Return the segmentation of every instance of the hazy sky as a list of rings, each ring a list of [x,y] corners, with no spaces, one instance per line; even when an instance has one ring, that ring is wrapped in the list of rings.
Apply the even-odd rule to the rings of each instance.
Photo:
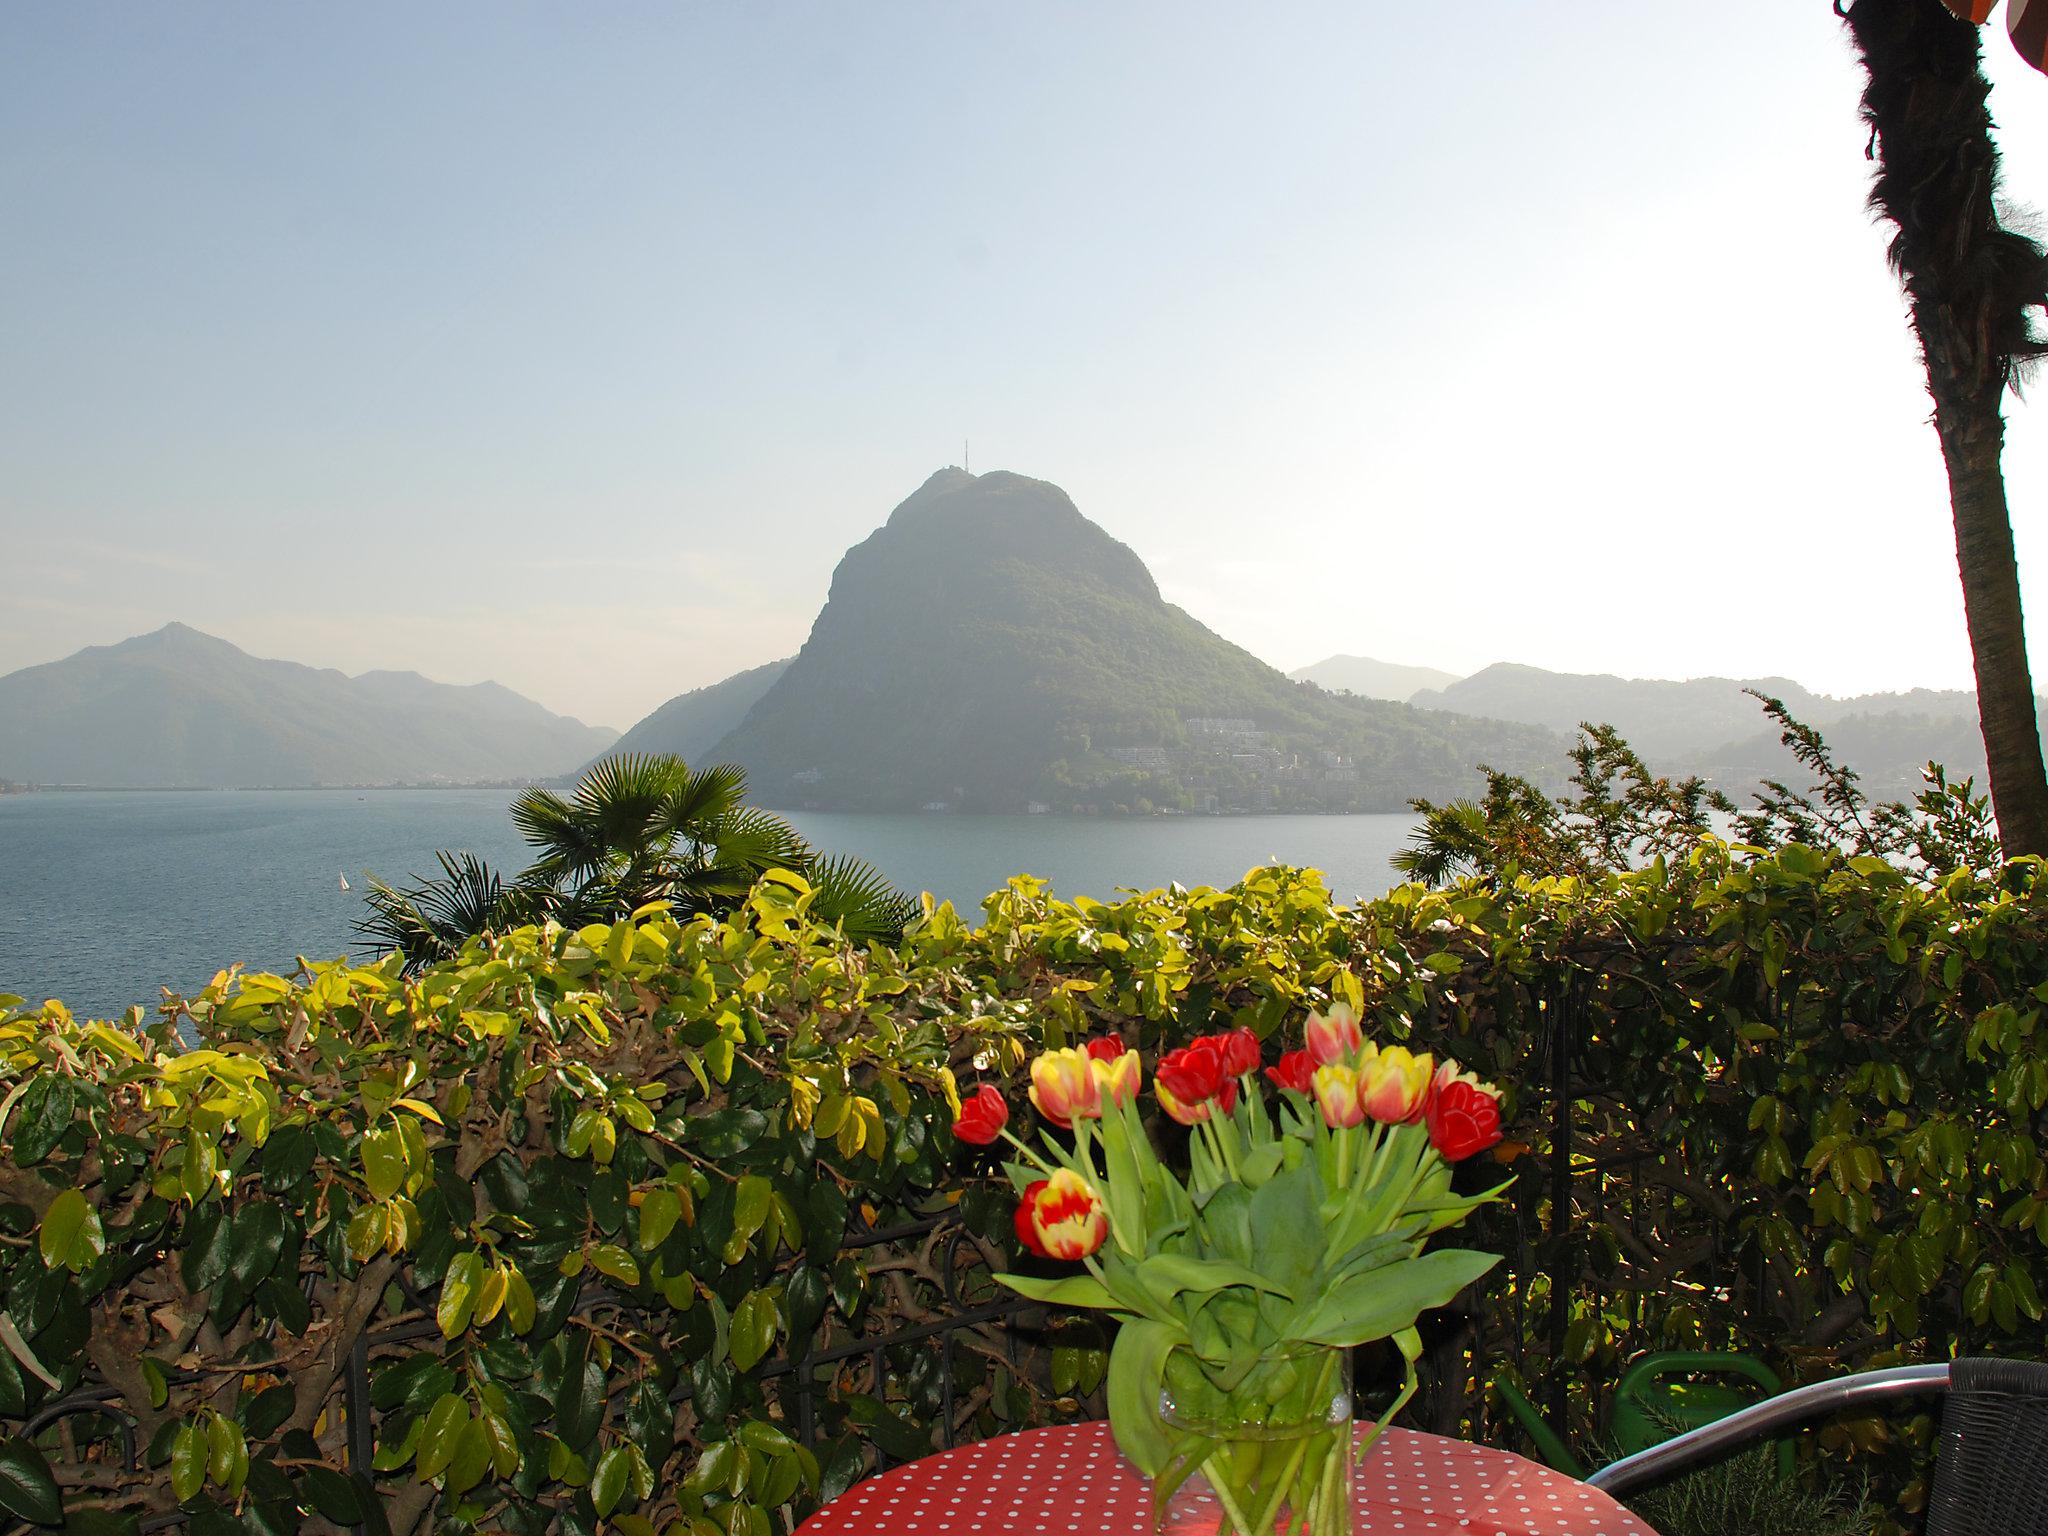
[[[1498,659],[1643,675],[1782,673],[1834,692],[1970,681],[1941,461],[1881,232],[1868,221],[1857,68],[1827,0],[1205,3],[351,4],[14,4],[0,9],[0,672],[181,619],[267,656],[504,683],[584,719],[623,727],[667,696],[797,648],[843,552],[971,437],[973,464],[1049,478],[1148,561],[1171,600],[1280,667],[1344,651],[1467,671]],[[2048,405],[2013,407],[2006,468],[2037,638],[2048,628]],[[2011,199],[2048,206],[2048,83],[1987,34]]]

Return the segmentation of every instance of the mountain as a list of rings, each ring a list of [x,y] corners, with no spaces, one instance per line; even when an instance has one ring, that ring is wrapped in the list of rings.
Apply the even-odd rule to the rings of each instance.
[[[1511,663],[1498,663],[1442,688],[1419,692],[1410,701],[1419,707],[1539,724],[1569,736],[1583,722],[1612,724],[1649,760],[1681,756],[1754,734],[1763,722],[1757,701],[1742,691],[1751,686],[1784,700],[1796,717],[1812,719],[1818,697],[1786,677],[1749,680],[1702,678],[1683,682],[1562,673]]]
[[[1569,734],[1582,722],[1613,724],[1658,772],[1702,773],[1739,794],[1764,776],[1804,785],[1800,772],[1748,687],[1782,700],[1796,718],[1821,730],[1838,760],[1859,772],[1865,789],[1877,798],[1904,798],[1918,792],[1921,767],[1930,760],[1944,764],[1953,779],[1972,775],[1984,784],[1984,756],[1973,692],[1922,689],[1837,698],[1812,692],[1789,678],[1660,680],[1563,673],[1501,662],[1441,689],[1416,694],[1416,706],[1521,721]]]
[[[789,667],[793,658],[785,658],[740,672],[720,682],[678,695],[633,726],[606,752],[672,753],[694,766],[732,731]]]
[[[1443,689],[1458,681],[1458,675],[1433,668],[1389,663],[1361,656],[1335,655],[1287,674],[1296,681],[1315,683],[1326,690],[1406,703],[1421,689]]]
[[[950,809],[1109,808],[1401,810],[1410,796],[1467,793],[1477,787],[1476,761],[1556,779],[1563,746],[1549,731],[1425,712],[1296,683],[1163,600],[1142,559],[1084,516],[1058,486],[1003,471],[979,476],[952,467],[938,472],[841,560],[806,645],[711,755],[747,767],[754,796],[771,805],[841,809]]]
[[[616,739],[616,733],[559,716],[495,683],[460,686],[437,683],[411,672],[371,672],[359,676],[251,656],[229,643],[175,622],[152,633],[0,677],[0,780],[107,787],[278,787],[512,780],[571,772]]]

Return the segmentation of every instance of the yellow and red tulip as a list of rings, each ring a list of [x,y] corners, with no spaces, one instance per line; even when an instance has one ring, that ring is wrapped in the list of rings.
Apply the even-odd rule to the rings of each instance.
[[[1333,1129],[1355,1127],[1364,1121],[1365,1111],[1360,1099],[1360,1081],[1358,1072],[1345,1063],[1329,1063],[1315,1069],[1311,1083],[1313,1096],[1326,1125]]]
[[[1496,1086],[1485,1082],[1472,1072],[1461,1069],[1460,1064],[1453,1058],[1445,1057],[1440,1060],[1436,1071],[1431,1094],[1439,1094],[1455,1082],[1462,1082],[1498,1100],[1501,1090]]]
[[[1090,1066],[1100,1101],[1112,1106],[1123,1106],[1135,1101],[1141,1084],[1142,1068],[1140,1057],[1134,1052],[1122,1052],[1113,1056],[1091,1055]]]
[[[1310,1013],[1305,1030],[1306,1048],[1313,1062],[1319,1067],[1335,1062],[1347,1060],[1360,1050],[1363,1040],[1356,1013],[1347,1003],[1333,1003],[1327,1014]]]
[[[1067,1047],[1042,1053],[1031,1065],[1029,1097],[1044,1117],[1061,1129],[1069,1129],[1076,1119],[1098,1119],[1101,1112],[1100,1090],[1095,1072],[1096,1062],[1081,1048]]]
[[[1033,1254],[1069,1261],[1085,1258],[1101,1248],[1108,1233],[1107,1213],[1099,1196],[1082,1176],[1069,1168],[1056,1169],[1048,1179],[1034,1182],[1026,1190],[1015,1216],[1015,1227],[1020,1240]]]
[[[1435,1075],[1435,1062],[1428,1053],[1416,1054],[1399,1045],[1386,1047],[1368,1047],[1357,1066],[1358,1099],[1366,1115],[1384,1124],[1405,1124],[1421,1120],[1428,1102]]]

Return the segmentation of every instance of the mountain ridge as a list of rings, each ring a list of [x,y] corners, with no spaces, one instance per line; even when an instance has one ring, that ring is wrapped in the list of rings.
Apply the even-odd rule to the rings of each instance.
[[[1374,658],[1340,653],[1289,672],[1287,676],[1299,682],[1312,682],[1328,690],[1399,702],[1412,702],[1414,694],[1425,689],[1442,689],[1460,680],[1458,674],[1431,667],[1386,662]]]
[[[1554,672],[1521,663],[1493,664],[1443,689],[1422,691],[1410,701],[1419,708],[1452,710],[1533,724],[1567,734],[1583,722],[1613,725],[1655,771],[1699,774],[1740,793],[1761,778],[1796,776],[1797,769],[1749,688],[1779,699],[1795,718],[1822,731],[1841,762],[1859,772],[1865,790],[1880,798],[1905,798],[1918,792],[1921,767],[1932,758],[1956,778],[1984,779],[1984,757],[1974,692],[1918,689],[1839,697],[1818,693],[1785,676],[1742,679],[1713,676],[1674,680]]]
[[[617,733],[553,713],[497,683],[439,684],[412,671],[372,671],[353,678],[336,669],[252,655],[218,637],[174,621],[159,629],[0,676],[0,778],[14,783],[123,788],[254,788],[487,782],[549,777],[572,770],[616,739]]]

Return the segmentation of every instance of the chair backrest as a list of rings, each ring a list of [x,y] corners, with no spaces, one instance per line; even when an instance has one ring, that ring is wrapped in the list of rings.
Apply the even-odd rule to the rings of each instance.
[[[1951,1364],[1948,1393],[1942,1409],[1940,1445],[1925,1530],[1927,1536],[2048,1536],[2048,1364],[2000,1359],[1958,1359]]]

